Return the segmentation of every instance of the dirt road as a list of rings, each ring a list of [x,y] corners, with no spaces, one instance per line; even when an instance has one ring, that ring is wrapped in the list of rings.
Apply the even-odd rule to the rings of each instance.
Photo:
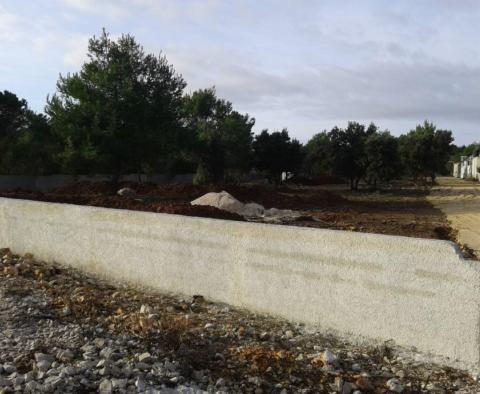
[[[480,256],[480,182],[476,182],[467,181],[451,177],[443,177],[437,179],[438,185],[432,188],[428,200],[432,202],[434,206],[440,209],[447,215],[447,219],[451,222],[452,227],[458,231],[458,239],[460,243],[464,244],[473,250],[477,256]]]

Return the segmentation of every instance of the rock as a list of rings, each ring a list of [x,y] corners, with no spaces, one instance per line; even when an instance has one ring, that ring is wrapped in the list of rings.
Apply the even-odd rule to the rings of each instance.
[[[285,333],[285,338],[287,339],[291,339],[295,336],[294,335],[293,331],[289,330],[288,329]]]
[[[116,350],[110,347],[105,347],[100,351],[99,355],[106,360],[112,360],[117,359],[119,358],[119,354],[116,351]]]
[[[343,384],[341,393],[344,394],[351,394],[357,387],[356,385],[350,382],[344,382]]]
[[[398,379],[394,378],[390,379],[386,382],[386,387],[391,391],[397,393],[402,393],[404,389],[401,383]]]
[[[27,383],[34,380],[35,379],[35,375],[33,371],[30,371],[24,374],[24,382]]]
[[[321,361],[325,364],[329,365],[333,365],[337,363],[337,358],[330,350],[326,349],[320,356]]]
[[[359,372],[362,370],[361,366],[358,364],[356,363],[352,365],[352,368],[351,366],[352,371]]]
[[[265,209],[262,205],[255,203],[248,203],[246,204],[245,204],[242,211],[241,212],[242,216],[249,217],[261,217],[264,213]]]
[[[127,385],[127,379],[117,379],[115,378],[111,380],[113,390],[120,390],[120,391],[125,389]]]
[[[25,390],[26,392],[35,393],[39,392],[39,386],[37,382],[33,381],[29,381],[29,382],[25,384]]]
[[[141,377],[137,378],[135,382],[135,386],[139,392],[143,392],[145,390],[146,386],[145,382]]]
[[[140,313],[143,313],[149,315],[147,314],[152,314],[153,312],[153,308],[150,307],[150,306],[142,304],[140,309]]]
[[[138,357],[139,362],[144,363],[151,363],[153,360],[153,358],[150,353],[147,352],[140,354]]]
[[[94,342],[95,346],[99,349],[103,349],[105,345],[105,339],[103,338],[95,338]]]
[[[48,371],[51,365],[51,362],[45,359],[42,360],[36,363],[36,367],[39,371],[44,372]]]
[[[16,370],[16,366],[13,364],[9,363],[5,363],[4,365],[3,363],[3,371],[5,374],[9,374],[15,372]]]
[[[112,383],[109,379],[103,379],[98,387],[98,390],[100,394],[111,394],[113,390]]]
[[[52,355],[41,353],[35,353],[34,356],[35,360],[37,363],[41,361],[48,361],[51,365],[55,359]]]
[[[67,349],[67,350],[60,351],[57,355],[57,359],[61,361],[62,363],[66,363],[72,361],[74,357],[74,353],[71,351]]]
[[[49,391],[53,391],[61,385],[63,380],[61,377],[57,376],[50,376],[46,378],[44,382],[44,387],[48,389]]]
[[[122,188],[117,191],[117,195],[124,197],[128,197],[129,198],[134,197],[137,195],[136,191],[128,187],[123,187],[125,188]]]

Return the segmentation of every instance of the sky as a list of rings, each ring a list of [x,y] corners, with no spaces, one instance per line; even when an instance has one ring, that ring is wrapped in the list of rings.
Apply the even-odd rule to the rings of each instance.
[[[43,111],[47,96],[54,93],[59,75],[79,71],[86,58],[88,39],[105,29],[114,37],[130,32],[149,53],[162,53],[187,82],[186,92],[214,86],[219,96],[232,102],[236,110],[247,113],[256,119],[255,133],[264,129],[277,130],[287,127],[291,135],[304,143],[314,134],[337,125],[343,127],[351,120],[367,123],[373,122],[396,135],[407,132],[428,118],[440,128],[452,130],[457,145],[480,141],[480,1],[472,0],[149,0],[0,0],[0,90],[9,90],[26,99],[35,111]]]

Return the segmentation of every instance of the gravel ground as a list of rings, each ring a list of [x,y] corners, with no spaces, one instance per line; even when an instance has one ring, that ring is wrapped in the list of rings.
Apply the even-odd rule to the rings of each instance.
[[[480,385],[468,372],[428,362],[412,353],[408,355],[387,343],[379,345],[361,345],[281,320],[231,308],[227,305],[208,302],[200,295],[187,299],[145,292],[122,286],[113,285],[68,268],[34,261],[33,256],[17,257],[4,248],[0,253],[0,393],[117,393],[298,393],[417,393],[424,392],[447,393],[480,393]]]

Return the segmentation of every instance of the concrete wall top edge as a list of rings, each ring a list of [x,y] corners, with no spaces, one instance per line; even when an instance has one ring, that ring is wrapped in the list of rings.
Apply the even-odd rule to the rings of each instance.
[[[22,204],[26,203],[32,206],[58,208],[73,209],[99,215],[105,214],[110,215],[114,215],[131,219],[133,216],[143,220],[151,221],[154,225],[155,219],[160,217],[177,222],[183,222],[190,225],[204,223],[219,227],[221,226],[221,231],[224,232],[229,230],[233,231],[241,229],[255,229],[256,232],[275,228],[279,231],[287,233],[306,234],[317,235],[321,233],[330,240],[336,240],[348,242],[362,242],[379,244],[390,243],[397,243],[401,241],[403,245],[410,245],[413,247],[426,247],[434,254],[440,256],[446,256],[462,261],[469,262],[469,266],[480,272],[477,261],[464,259],[457,245],[450,241],[428,239],[391,235],[355,232],[339,230],[325,229],[258,223],[229,221],[230,220],[186,216],[182,215],[138,211],[110,208],[77,205],[62,203],[43,202],[31,200],[15,199],[0,197],[0,203],[3,201],[9,204],[15,203]]]

